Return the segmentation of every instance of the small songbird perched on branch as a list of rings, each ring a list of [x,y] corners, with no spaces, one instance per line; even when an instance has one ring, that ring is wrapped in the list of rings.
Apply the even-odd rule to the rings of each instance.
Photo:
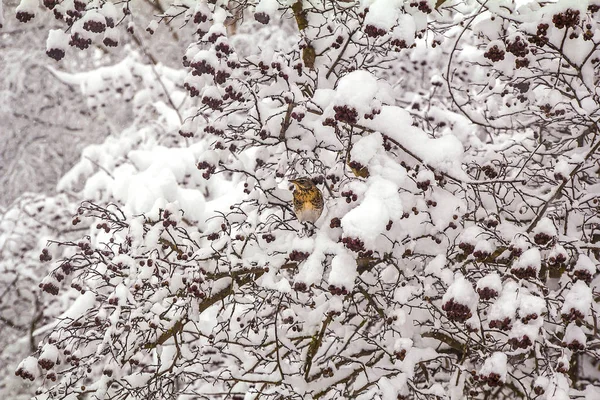
[[[311,179],[307,177],[302,177],[290,181],[295,187],[293,194],[293,204],[296,217],[302,223],[308,222],[314,224],[319,219],[324,207],[324,202],[321,190],[319,190]]]

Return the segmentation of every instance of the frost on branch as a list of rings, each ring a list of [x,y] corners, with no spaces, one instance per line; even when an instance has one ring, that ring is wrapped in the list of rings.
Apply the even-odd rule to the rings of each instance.
[[[18,375],[39,380],[41,394],[79,396],[84,389],[98,397],[165,398],[219,393],[218,398],[417,398],[532,399],[552,393],[577,395],[589,385],[597,356],[593,351],[599,232],[597,183],[598,146],[596,10],[568,2],[515,4],[375,1],[368,5],[344,2],[271,2],[170,4],[156,24],[140,20],[154,32],[180,19],[192,28],[179,69],[148,65],[133,56],[96,74],[54,74],[80,87],[94,110],[115,99],[108,88],[115,86],[134,109],[134,123],[84,151],[82,159],[58,185],[83,201],[74,219],[88,226],[78,240],[62,240],[40,255],[51,269],[40,289],[65,303],[35,355],[35,371],[22,367]],[[76,2],[53,5],[69,26],[70,46],[84,50],[112,36],[119,23],[133,28],[132,11]],[[324,196],[325,208],[315,226],[303,226],[294,217],[289,180],[302,176],[310,177]]]

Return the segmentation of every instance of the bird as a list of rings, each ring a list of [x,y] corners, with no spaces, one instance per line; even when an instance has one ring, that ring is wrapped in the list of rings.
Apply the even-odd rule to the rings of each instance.
[[[306,177],[301,177],[301,178],[289,180],[294,185],[295,189],[293,192],[293,204],[294,212],[299,222],[303,223],[310,223],[314,225],[321,215],[324,208],[324,202],[322,193],[310,178]]]

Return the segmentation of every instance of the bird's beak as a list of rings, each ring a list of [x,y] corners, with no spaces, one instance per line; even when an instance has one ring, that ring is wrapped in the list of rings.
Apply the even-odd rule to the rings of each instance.
[[[289,182],[297,186],[298,185],[298,181],[294,179],[290,179],[292,180],[289,180]]]

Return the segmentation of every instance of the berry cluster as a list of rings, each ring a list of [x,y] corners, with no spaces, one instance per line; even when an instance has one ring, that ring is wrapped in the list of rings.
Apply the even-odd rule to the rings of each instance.
[[[531,340],[528,335],[523,335],[520,339],[515,337],[508,340],[508,344],[510,344],[511,345],[513,349],[522,348],[520,349],[525,349],[529,347],[533,344]]]
[[[521,59],[516,59],[515,61],[515,65],[516,69],[518,69],[525,68],[529,66],[529,59],[525,58]],[[519,97],[519,100],[523,103],[526,99],[525,97]]]
[[[521,266],[516,266],[518,267],[513,266],[511,269],[511,273],[520,279],[529,279],[529,278],[533,279],[535,278],[537,274],[536,269],[532,266],[523,267]]]
[[[582,320],[584,319],[584,315],[581,311],[574,308],[571,308],[568,314],[562,314],[562,318],[570,322],[578,320]]]
[[[396,359],[403,361],[405,358],[406,354],[406,350],[404,349],[403,349],[399,351],[396,351],[393,353]]]
[[[328,117],[322,123],[323,126],[329,126],[334,127],[336,126],[336,122],[335,119]]]
[[[226,42],[222,41],[215,46],[216,54],[218,58],[222,58],[225,56],[229,55],[234,52],[233,51],[230,46]]]
[[[83,24],[83,28],[84,30],[96,33],[100,33],[104,32],[106,28],[106,24],[100,21],[88,20]]]
[[[163,216],[163,221],[162,223],[163,227],[167,228],[170,226],[174,227],[177,225],[176,221],[170,219],[171,213],[170,211],[166,210],[164,210],[163,213],[162,218]]]
[[[492,61],[493,62],[504,60],[505,55],[505,51],[500,49],[497,45],[493,45],[489,50],[484,53],[484,57]]]
[[[350,190],[349,191],[345,191],[341,193],[341,196],[346,198],[346,202],[349,203],[350,203],[353,201],[357,201],[357,195],[352,192],[354,191]]]
[[[232,88],[234,87],[230,85],[225,88],[225,94],[223,97],[224,100],[228,100],[230,99],[233,101],[241,101],[243,100],[243,96],[241,92],[237,92]],[[220,80],[219,75],[223,71],[219,71],[215,80],[218,83],[224,83],[224,81],[222,82],[217,81]],[[230,77],[228,73],[226,73],[226,77]]]
[[[71,36],[69,43],[70,46],[76,47],[82,50],[86,49],[91,45],[92,41],[91,39],[87,39],[80,36],[79,33],[75,32]]]
[[[544,23],[537,25],[537,28],[536,35],[529,38],[528,41],[540,47],[542,47],[546,44],[548,43],[547,31],[549,27],[549,25]]]
[[[59,1],[57,0],[43,0],[43,5],[50,10],[54,9],[55,6],[58,5]]]
[[[509,245],[508,249],[510,252],[510,257],[513,258],[517,258],[523,253],[523,249],[519,247],[512,244],[510,245]]]
[[[263,12],[258,12],[254,14],[254,16],[255,20],[260,23],[265,25],[269,23],[270,19],[270,16],[267,14]]]
[[[341,242],[350,250],[355,252],[359,252],[364,251],[364,242],[361,240],[357,238],[344,237]]]
[[[102,222],[104,223],[99,223],[96,225],[96,229],[102,229],[106,232],[104,233],[108,233],[110,232],[110,228],[106,222]]]
[[[585,346],[577,340],[575,339],[570,342],[571,343],[562,342],[562,345],[573,351],[577,352],[578,351],[583,351],[585,348]]]
[[[306,284],[307,283],[300,282],[296,282],[294,285],[294,290],[300,292],[305,292],[309,289],[308,288]]]
[[[327,175],[326,178],[327,180],[331,181],[332,184],[336,184],[340,182],[341,178],[338,176],[334,174],[329,174],[331,175]]]
[[[489,228],[491,229],[496,228],[499,224],[499,222],[497,218],[493,216],[489,217],[484,220],[484,225]]]
[[[344,41],[344,40],[343,36],[339,35],[338,37],[337,35],[336,41],[333,43],[332,43],[331,47],[335,49],[339,49],[343,43]]]
[[[65,55],[65,51],[61,49],[53,48],[46,51],[46,55],[56,60],[56,61],[60,61]]]
[[[199,11],[194,14],[193,22],[196,24],[198,24],[206,22],[208,20],[208,16]]]
[[[525,57],[529,52],[529,50],[526,42],[522,40],[520,36],[517,36],[513,42],[508,42],[506,46],[506,50],[511,53],[515,55],[517,57]]]
[[[533,388],[534,393],[539,396],[540,396],[545,393],[545,389],[543,387],[536,384]]]
[[[45,292],[53,295],[57,295],[59,292],[59,288],[56,281],[52,278],[51,277],[47,277],[43,282],[39,284],[39,287]]]
[[[373,108],[370,113],[365,113],[364,116],[365,119],[373,120],[375,116],[380,114],[381,113],[381,109],[379,108]]]
[[[302,76],[302,67],[303,69],[302,63],[298,63],[292,67],[294,68],[292,69],[296,70],[299,76]]]
[[[477,250],[473,252],[473,256],[479,261],[483,261],[489,257],[490,255],[491,254],[487,251],[483,250]]]
[[[185,138],[190,138],[194,136],[194,132],[191,131],[187,132],[181,130],[181,128],[178,132],[179,135]]]
[[[32,381],[36,380],[35,379],[35,376],[28,371],[22,367],[20,367],[15,371],[15,375],[22,378],[22,379],[26,379]]]
[[[206,105],[207,106],[211,109],[218,111],[222,111],[223,100],[215,98],[208,96],[204,96],[202,99],[202,104]]]
[[[442,306],[442,310],[446,311],[447,317],[450,321],[464,322],[468,319],[472,317],[471,311],[468,305],[465,305],[455,301],[453,297]]]
[[[297,262],[301,262],[305,260],[309,257],[310,254],[306,252],[302,252],[295,250],[293,250],[289,255],[288,257],[290,261]]]
[[[345,106],[334,106],[333,108],[335,112],[335,120],[352,124],[356,124],[358,119],[358,112],[353,108],[343,105]]]
[[[462,242],[458,244],[459,249],[464,253],[462,254],[468,255],[472,254],[475,248],[475,246],[469,243],[463,242]]]
[[[108,47],[117,47],[119,42],[109,37],[105,37],[103,40],[103,44]]]
[[[487,164],[483,166],[482,166],[481,170],[487,178],[492,179],[496,178],[499,175],[492,164]]]
[[[494,289],[486,287],[482,288],[478,288],[477,291],[481,300],[489,300],[497,297],[499,293]]]
[[[213,241],[218,239],[219,237],[219,233],[215,232],[212,233],[207,236],[207,239]]]
[[[272,242],[276,239],[274,235],[270,234],[263,234],[262,237],[267,243],[271,243]]]
[[[565,374],[568,373],[569,369],[569,365],[564,361],[560,360],[558,364],[556,370],[557,372]]]
[[[93,254],[94,252],[89,242],[85,241],[79,241],[77,245],[80,249],[80,250],[84,252],[84,254],[88,256]]]
[[[17,20],[18,20],[23,23],[27,23],[28,22],[34,18],[34,14],[24,11],[18,11],[16,15]]]
[[[393,223],[393,221],[391,220],[389,220],[385,228],[387,230],[385,231],[390,231],[392,227]]]
[[[367,168],[367,167],[356,161],[350,161],[348,164],[355,174],[357,176],[365,178],[369,176],[369,172]]]
[[[330,224],[330,228],[334,229],[335,228],[341,227],[341,222],[340,218],[335,217],[331,219]]]
[[[51,381],[54,382],[57,380],[57,376],[55,372],[53,371],[48,371],[48,373],[46,375],[46,379]]]
[[[537,320],[539,316],[538,315],[537,313],[531,313],[533,314],[528,314],[525,316],[521,318],[521,322],[525,323],[526,324],[531,321],[533,320]]]
[[[429,179],[422,181],[417,181],[416,184],[417,188],[423,191],[425,191],[430,187],[431,183]]]
[[[291,114],[291,118],[295,119],[296,121],[301,122],[305,116],[305,114],[300,112],[301,113],[292,112]]]
[[[222,70],[218,70],[220,71],[217,71],[214,77],[214,79],[215,83],[220,84],[224,84],[231,75],[226,71]],[[223,97],[225,101],[226,100],[230,97],[226,93]]]
[[[372,25],[367,25],[364,29],[364,31],[367,36],[376,38],[382,36],[383,36],[388,32],[382,28],[378,28]]]
[[[65,275],[69,275],[72,271],[73,273],[73,267],[71,263],[67,261],[60,265],[62,271]]]
[[[580,20],[580,14],[579,10],[567,9],[564,13],[560,13],[553,15],[552,21],[558,29],[574,27],[579,24]]]
[[[216,136],[224,136],[224,131],[213,126],[209,125],[208,125],[204,128],[204,132],[215,135]]]
[[[402,49],[408,48],[408,46],[405,40],[395,39],[393,39],[389,44],[395,47],[395,51],[398,52]]]
[[[194,279],[194,280],[188,289],[188,292],[195,297],[202,299],[206,298],[206,294],[200,290],[199,283],[202,281],[199,279]]]
[[[563,109],[558,109],[552,112],[552,108],[549,103],[544,105],[540,106],[540,110],[544,112],[546,117],[557,116],[561,116],[565,114],[565,110]]]
[[[211,43],[216,43],[217,39],[223,36],[225,36],[221,33],[217,32],[213,32],[207,39],[208,42]]]
[[[328,289],[331,294],[339,296],[344,296],[348,294],[348,293],[347,289],[343,286],[342,287],[338,287],[334,285],[329,285]]]
[[[418,2],[414,2],[410,3],[410,6],[413,7],[417,7],[419,11],[424,12],[422,13],[428,14],[432,12],[433,11],[426,0],[422,0],[417,3]]]
[[[193,69],[191,73],[193,76],[199,76],[205,74],[207,74],[214,75],[215,71],[215,70],[206,60],[203,60],[191,63],[190,62],[190,67],[193,68]]]
[[[47,262],[52,260],[52,256],[49,253],[48,249],[44,248],[41,253],[39,257],[39,260],[42,262]]]
[[[548,262],[549,264],[554,265],[559,265],[564,263],[567,259],[566,254],[562,253],[558,253],[558,254],[549,257]]]
[[[553,238],[549,235],[543,232],[538,232],[534,237],[534,242],[538,245],[543,246],[548,244],[552,239]]]
[[[369,258],[373,256],[373,251],[371,250],[364,250],[366,251],[362,251],[358,252],[358,258]]]
[[[573,281],[575,282],[579,280],[583,281],[588,284],[592,282],[592,276],[589,270],[585,269],[578,269],[573,271]]]
[[[489,327],[492,329],[498,329],[503,331],[507,331],[511,329],[512,325],[512,322],[510,318],[506,317],[502,320],[491,320],[489,323]]]
[[[500,375],[494,372],[491,372],[487,375],[479,375],[478,378],[482,383],[482,384],[486,384],[491,387],[498,387],[503,385],[504,383],[501,379]]]

